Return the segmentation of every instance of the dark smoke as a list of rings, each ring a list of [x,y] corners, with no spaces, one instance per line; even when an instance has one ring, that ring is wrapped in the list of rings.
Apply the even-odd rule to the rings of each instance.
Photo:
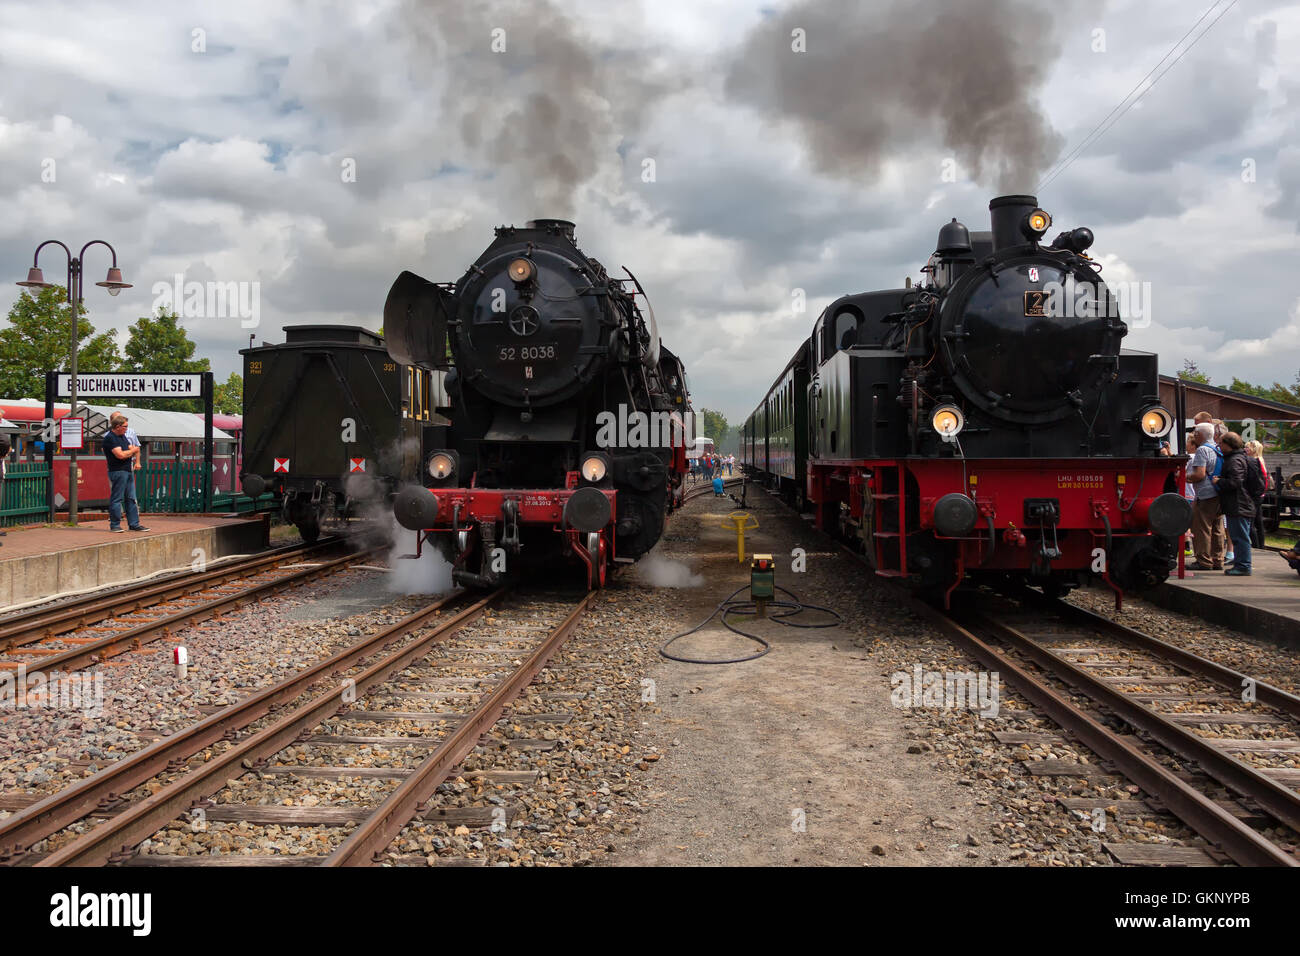
[[[489,162],[536,215],[561,216],[573,213],[578,189],[616,157],[621,142],[635,133],[646,110],[670,85],[656,75],[648,53],[603,47],[549,0],[521,4],[507,0],[403,0],[396,23],[411,71],[428,89],[428,122],[435,137],[439,128],[457,136],[469,150]],[[504,29],[506,52],[492,52],[493,30]]]
[[[1025,0],[895,0],[891,3],[863,3],[858,0],[806,0],[752,31],[730,69],[726,84],[728,95],[803,128],[816,165],[825,172],[852,177],[875,177],[882,163],[911,144],[940,142],[955,153],[963,174],[1005,192],[1030,192],[1064,144],[1033,98],[1061,51],[1055,36],[1056,5]],[[791,52],[793,29],[805,29],[807,52]]]

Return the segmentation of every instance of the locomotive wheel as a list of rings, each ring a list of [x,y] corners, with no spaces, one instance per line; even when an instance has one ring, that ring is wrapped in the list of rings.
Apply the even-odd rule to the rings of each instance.
[[[1048,580],[1043,583],[1041,587],[1043,594],[1047,597],[1053,599],[1061,599],[1067,596],[1071,589],[1061,582],[1054,580]]]
[[[319,539],[320,533],[320,527],[318,521],[312,520],[298,523],[297,527],[303,541],[308,544],[313,544]]]
[[[603,538],[599,533],[590,533],[587,539],[587,553],[591,563],[591,567],[589,575],[589,590],[602,589],[606,586],[607,574],[607,563],[605,559],[606,550]]]

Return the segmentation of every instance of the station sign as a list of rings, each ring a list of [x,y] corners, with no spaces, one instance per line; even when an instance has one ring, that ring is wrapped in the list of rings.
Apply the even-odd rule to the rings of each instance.
[[[78,399],[136,397],[183,398],[202,398],[202,373],[190,374],[156,373],[78,373],[77,378]],[[71,374],[57,373],[57,396],[62,397],[71,395]]]

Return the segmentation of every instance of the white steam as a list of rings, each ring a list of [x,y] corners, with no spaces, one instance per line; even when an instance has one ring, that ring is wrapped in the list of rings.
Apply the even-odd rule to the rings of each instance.
[[[453,590],[452,563],[435,548],[426,542],[418,559],[403,556],[413,555],[416,549],[417,533],[400,527],[390,515],[390,539],[393,543],[388,558],[390,573],[386,582],[387,589],[392,592],[410,595],[415,594],[445,594]]]
[[[680,588],[698,587],[704,583],[704,575],[693,573],[685,563],[664,556],[653,551],[640,560],[635,567],[635,576],[642,583],[655,587]]]

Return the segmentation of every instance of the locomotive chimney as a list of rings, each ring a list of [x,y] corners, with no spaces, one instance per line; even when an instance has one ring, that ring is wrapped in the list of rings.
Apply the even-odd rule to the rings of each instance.
[[[1007,195],[993,198],[989,204],[993,241],[993,248],[995,252],[1011,246],[1022,245],[1029,241],[1021,229],[1026,216],[1038,206],[1037,198],[1032,195]]]
[[[552,231],[567,238],[571,242],[575,242],[575,225],[572,221],[550,218],[530,220],[526,224],[526,228]]]

